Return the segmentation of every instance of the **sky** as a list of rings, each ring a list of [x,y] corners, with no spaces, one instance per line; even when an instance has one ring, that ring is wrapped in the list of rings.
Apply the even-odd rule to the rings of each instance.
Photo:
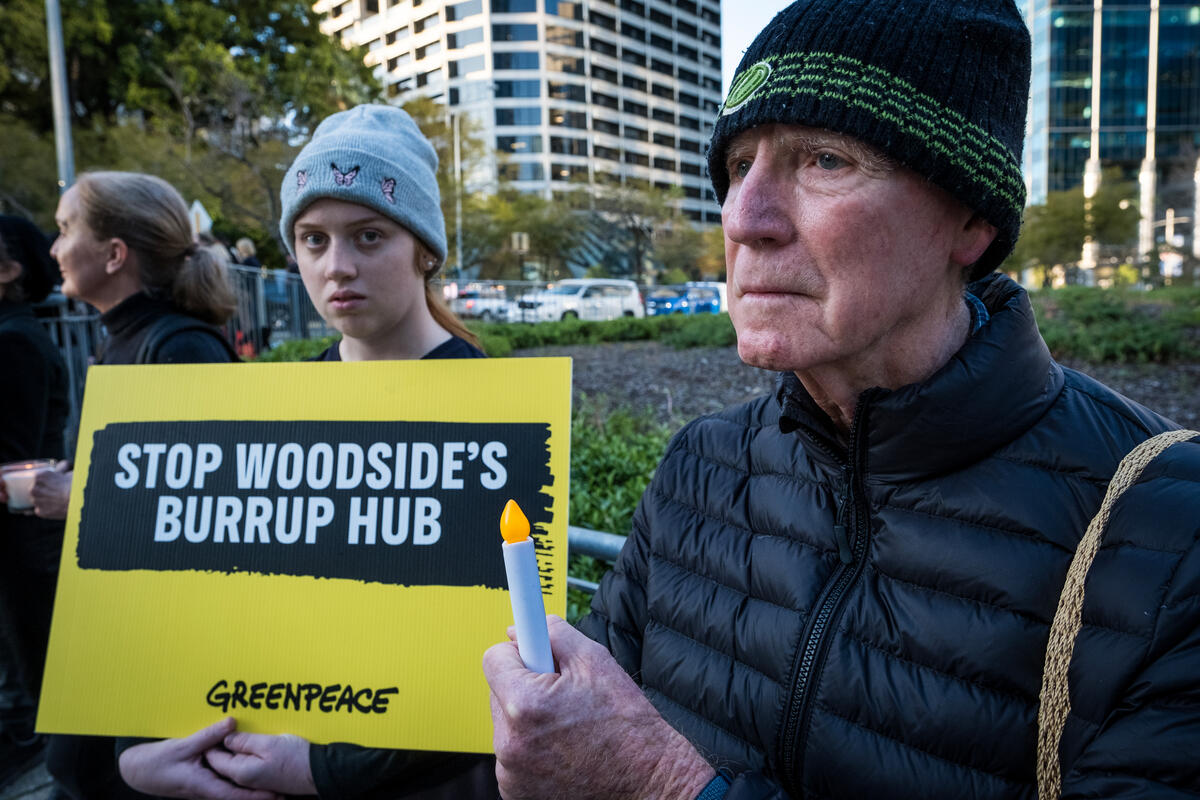
[[[745,50],[757,34],[773,17],[779,11],[790,4],[791,0],[722,0],[721,5],[722,27],[722,100],[728,91],[734,72]]]

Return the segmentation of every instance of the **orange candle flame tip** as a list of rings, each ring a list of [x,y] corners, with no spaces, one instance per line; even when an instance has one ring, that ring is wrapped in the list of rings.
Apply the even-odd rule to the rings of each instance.
[[[500,521],[501,535],[507,543],[512,544],[527,540],[530,534],[530,523],[515,500],[509,499],[504,507]]]

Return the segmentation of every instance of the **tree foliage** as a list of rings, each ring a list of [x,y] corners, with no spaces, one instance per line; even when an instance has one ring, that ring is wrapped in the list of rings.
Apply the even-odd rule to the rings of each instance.
[[[1027,208],[1021,234],[1013,253],[1005,263],[1005,269],[1018,270],[1033,266],[1047,267],[1078,262],[1088,231],[1082,186],[1067,190],[1048,193],[1046,203]],[[1119,169],[1104,171],[1098,192],[1092,199],[1093,232],[1097,242],[1108,245],[1127,245],[1136,240],[1138,212],[1133,200],[1137,195],[1136,187],[1128,182],[1122,182]]]

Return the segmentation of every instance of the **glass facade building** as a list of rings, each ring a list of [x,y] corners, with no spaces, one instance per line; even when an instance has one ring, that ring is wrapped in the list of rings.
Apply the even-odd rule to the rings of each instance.
[[[1087,2],[1060,0],[1022,0],[1022,10],[1031,32],[1033,45],[1031,101],[1023,166],[1032,203],[1043,203],[1048,192],[1073,188],[1082,183],[1095,138],[1101,167],[1119,167],[1127,180],[1142,182],[1142,196],[1131,201],[1152,200],[1153,210],[1142,209],[1148,224],[1156,222],[1162,240],[1161,222],[1170,207],[1178,216],[1193,216],[1200,154],[1200,2],[1172,0],[1110,0]],[[1099,61],[1094,60],[1097,20],[1099,24]],[[1179,231],[1191,238],[1191,227]]]
[[[514,182],[520,189],[548,195],[582,184],[682,187],[682,213],[697,223],[719,223],[720,211],[704,172],[704,150],[721,101],[720,0],[320,0],[314,4],[324,32],[368,49],[367,64],[374,67],[396,103],[422,93],[446,104],[451,113],[467,113],[502,157],[492,168],[492,174]]]

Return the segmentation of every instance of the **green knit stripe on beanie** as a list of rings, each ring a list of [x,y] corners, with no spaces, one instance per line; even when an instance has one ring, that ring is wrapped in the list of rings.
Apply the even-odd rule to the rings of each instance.
[[[892,123],[901,134],[919,139],[932,153],[940,155],[966,174],[985,195],[996,195],[1019,217],[1023,209],[1025,192],[1020,167],[1009,150],[997,139],[933,97],[922,93],[903,79],[856,59],[832,53],[789,53],[770,56],[748,69],[767,64],[771,71],[757,73],[768,76],[754,90],[741,96],[735,95],[736,81],[721,111],[721,115],[737,112],[729,101],[769,100],[775,96],[794,97],[809,95],[824,103],[834,102],[865,111],[877,118]]]

